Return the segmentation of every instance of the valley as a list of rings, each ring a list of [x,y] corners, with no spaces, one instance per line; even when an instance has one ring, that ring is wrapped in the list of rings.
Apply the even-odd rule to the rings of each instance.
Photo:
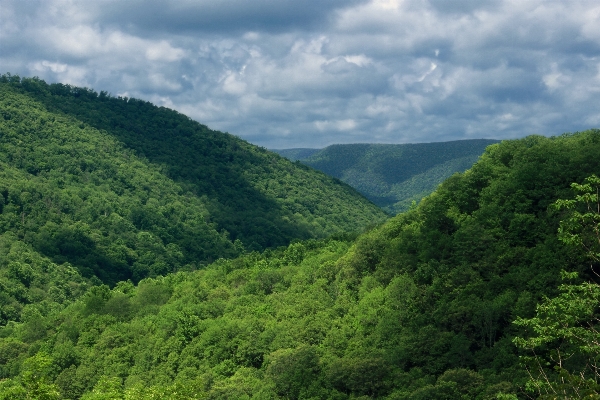
[[[362,144],[332,145],[322,149],[291,149],[274,151],[292,161],[297,161],[337,178],[353,187],[374,203],[393,215],[409,210],[413,202],[417,203],[423,198],[433,192],[438,185],[455,173],[466,171],[475,163],[486,147],[500,141],[488,139],[473,139],[457,141],[432,143],[406,144]]]
[[[600,130],[594,129],[551,137],[535,135],[500,142],[466,141],[424,145],[398,145],[406,158],[397,168],[399,155],[380,145],[332,146],[297,163],[234,136],[209,129],[180,113],[139,100],[115,97],[83,88],[6,75],[0,77],[0,399],[395,399],[523,399],[563,393],[566,398],[598,395],[597,350],[599,306],[597,228],[600,218],[597,211],[600,164]],[[385,186],[371,202],[357,191],[360,179]],[[382,161],[373,180],[354,171],[369,158]],[[402,174],[400,182],[412,182],[413,190],[404,198],[395,183],[383,172]],[[310,167],[329,166],[349,182],[345,183]],[[571,355],[556,369],[555,354]],[[447,154],[435,164],[428,154]],[[334,158],[334,152],[353,155]]]

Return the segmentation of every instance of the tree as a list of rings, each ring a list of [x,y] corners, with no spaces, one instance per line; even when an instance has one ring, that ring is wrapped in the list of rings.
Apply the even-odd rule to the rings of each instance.
[[[555,204],[556,209],[567,209],[570,213],[569,217],[561,221],[559,231],[559,238],[565,243],[577,246],[583,247],[588,257],[594,262],[600,262],[600,177],[593,175],[586,179],[584,184],[573,183],[571,187],[580,194],[575,195],[575,199],[567,200],[558,200]]]
[[[0,380],[0,399],[27,400],[56,400],[60,399],[60,393],[58,387],[52,381],[50,377],[52,370],[52,366],[53,362],[50,356],[41,352],[25,360],[23,364],[20,382],[16,379],[12,379]]]
[[[112,377],[102,376],[95,386],[92,392],[85,394],[82,398],[82,400],[114,400],[123,399],[123,390],[122,386],[121,379],[117,377]]]
[[[274,382],[276,390],[279,395],[287,397],[291,399],[298,399],[302,391],[309,387],[316,378],[319,371],[319,358],[314,348],[309,346],[302,346],[296,349],[281,349],[275,352],[270,355],[270,361],[265,374]]]
[[[594,282],[586,282],[579,284],[565,284],[560,286],[560,294],[554,298],[546,298],[536,309],[536,317],[529,319],[520,318],[515,321],[516,325],[529,328],[534,334],[528,338],[516,337],[513,342],[519,347],[531,350],[534,356],[522,357],[528,369],[530,379],[526,387],[542,399],[575,398],[600,399],[600,285]],[[591,267],[593,273],[595,265],[600,259],[600,178],[593,175],[586,179],[584,184],[573,183],[571,187],[579,193],[572,200],[559,200],[554,204],[555,208],[567,210],[569,216],[560,223],[559,237],[564,243],[582,247],[592,263]],[[577,273],[563,272],[563,279],[577,279]]]

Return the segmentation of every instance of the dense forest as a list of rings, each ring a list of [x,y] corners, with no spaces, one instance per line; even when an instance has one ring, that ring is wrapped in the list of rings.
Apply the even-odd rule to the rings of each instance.
[[[598,198],[600,167],[600,129],[549,138],[534,136],[492,144],[468,171],[450,177],[415,207],[358,235],[339,233],[342,221],[351,220],[354,210],[344,216],[311,214],[340,224],[315,236],[255,250],[242,239],[259,235],[264,226],[236,237],[214,214],[221,193],[249,193],[251,186],[264,195],[282,189],[269,186],[283,176],[286,183],[305,177],[297,197],[310,197],[309,186],[332,181],[347,197],[356,194],[346,186],[230,136],[222,136],[190,121],[194,135],[225,138],[220,152],[206,169],[232,164],[221,176],[237,173],[244,177],[239,186],[206,186],[200,164],[188,165],[195,152],[185,152],[186,131],[165,129],[164,149],[160,147],[160,128],[146,140],[143,129],[137,134],[128,107],[148,108],[146,125],[156,123],[153,115],[184,116],[137,101],[111,98],[66,86],[5,77],[1,87],[0,274],[0,399],[393,399],[397,400],[458,399],[599,398],[598,351],[600,303],[598,284],[600,249]],[[245,155],[240,149],[250,149],[248,156],[272,161],[262,178],[252,162],[237,170],[236,158]],[[364,214],[348,232],[380,217],[365,201],[358,202]],[[181,166],[169,157],[167,143],[181,143]],[[276,210],[291,210],[294,199],[273,197]],[[250,210],[242,207],[227,223],[246,218]],[[120,276],[119,265],[133,275],[114,283]]]
[[[433,143],[405,144],[358,144],[332,145],[322,149],[296,149],[274,150],[279,154],[293,161],[298,161],[339,179],[355,188],[365,196],[391,214],[395,214],[408,210],[413,202],[417,203],[424,197],[434,191],[439,184],[456,172],[463,172],[472,166],[487,146],[498,142],[497,140],[479,139]]]
[[[271,151],[275,152],[280,155],[292,161],[301,161],[321,151],[323,149],[311,148],[293,148],[289,149],[271,149]]]
[[[111,285],[130,278],[134,281],[175,271],[196,269],[219,258],[288,244],[293,240],[325,237],[335,233],[357,231],[387,219],[386,214],[346,184],[229,135],[209,129],[176,112],[134,99],[114,98],[91,90],[5,75],[0,81],[0,233],[8,233],[59,265],[67,262],[89,278],[94,276]]]

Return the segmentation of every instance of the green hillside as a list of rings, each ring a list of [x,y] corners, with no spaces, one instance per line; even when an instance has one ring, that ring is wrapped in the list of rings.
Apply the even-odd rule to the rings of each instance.
[[[401,399],[412,400],[537,398],[546,391],[562,390],[560,398],[596,398],[600,392],[599,378],[593,367],[600,357],[597,345],[600,289],[581,283],[597,277],[600,249],[591,246],[588,253],[597,256],[591,267],[585,251],[576,244],[599,245],[594,227],[600,220],[596,207],[599,181],[590,181],[574,193],[571,183],[585,183],[588,176],[600,174],[600,129],[550,138],[535,136],[490,145],[470,171],[454,175],[417,206],[356,238],[341,237],[293,243],[286,248],[248,253],[236,259],[219,260],[203,269],[142,280],[138,285],[123,281],[112,288],[96,285],[77,297],[85,288],[75,271],[69,276],[23,241],[9,247],[0,239],[0,285],[18,282],[29,297],[13,301],[21,305],[20,320],[0,327],[0,399],[54,398],[77,399],[192,399]],[[43,288],[63,275],[63,286],[74,289],[70,297]],[[535,346],[532,368],[527,371],[524,364],[533,351],[514,345]],[[553,369],[557,354],[569,355],[557,369]],[[553,206],[558,199],[574,199],[579,194],[579,200],[562,202],[562,210]],[[536,380],[541,367],[548,381]]]
[[[309,157],[322,150],[321,149],[307,148],[295,148],[291,149],[276,149],[270,150],[292,161],[300,161]]]
[[[245,250],[259,250],[288,244],[292,240],[324,237],[336,233],[362,230],[368,225],[383,221],[387,215],[346,184],[248,143],[231,135],[211,130],[179,113],[135,99],[114,98],[92,90],[5,75],[0,81],[0,234],[7,234],[29,245],[58,265],[68,262],[88,277],[95,275],[107,283],[160,275],[181,269],[194,269],[220,258],[234,256]]]
[[[365,144],[331,145],[319,151],[312,149],[299,149],[273,150],[294,161],[299,160],[305,164],[343,181],[356,189],[380,207],[393,214],[408,210],[413,200],[417,202],[430,193],[442,182],[456,172],[463,172],[472,166],[488,145],[499,142],[497,140],[476,139],[446,142],[411,144]]]

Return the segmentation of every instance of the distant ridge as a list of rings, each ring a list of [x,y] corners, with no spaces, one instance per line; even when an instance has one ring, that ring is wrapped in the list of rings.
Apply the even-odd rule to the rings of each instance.
[[[407,210],[413,201],[417,202],[430,193],[443,181],[456,172],[463,172],[472,166],[487,146],[500,141],[486,138],[443,142],[408,144],[348,144],[332,145],[320,150],[310,149],[294,149],[272,150],[293,161],[298,160],[304,164],[337,178],[350,185],[388,212],[394,214]]]
[[[306,159],[317,153],[323,149],[307,148],[293,148],[291,149],[272,149],[271,151],[275,152],[291,161],[296,161]]]

